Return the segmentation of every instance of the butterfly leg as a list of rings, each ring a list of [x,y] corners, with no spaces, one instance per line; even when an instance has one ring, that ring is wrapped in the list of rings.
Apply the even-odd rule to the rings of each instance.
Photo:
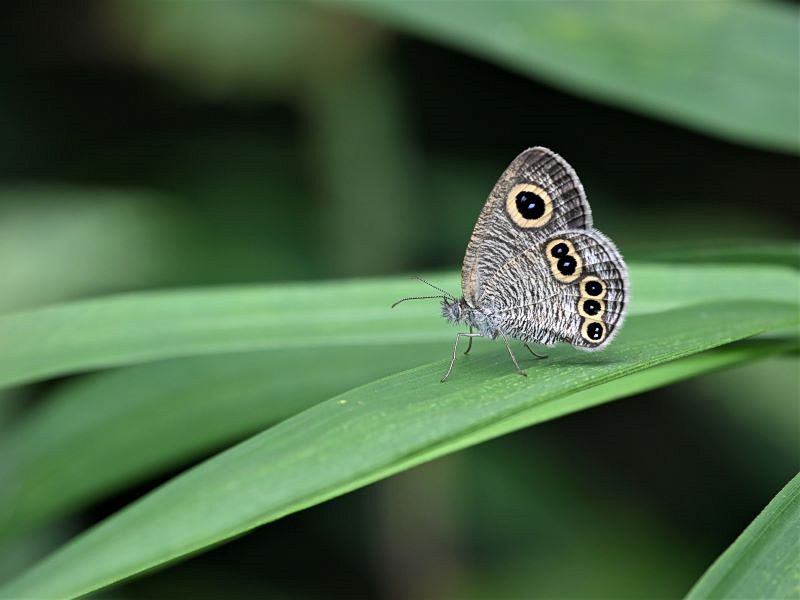
[[[478,333],[466,333],[462,332],[457,334],[454,345],[452,359],[448,369],[444,376],[441,380],[441,382],[445,382],[449,376],[453,368],[454,364],[456,360],[457,352],[457,347],[461,337],[466,337],[470,338],[470,342],[473,337],[482,337],[482,334]]]
[[[465,352],[464,353],[466,356],[470,352],[472,345],[473,338],[474,337],[470,336],[468,342],[468,346]],[[473,326],[470,326],[469,331],[471,335],[473,331]]]
[[[543,359],[548,357],[545,355],[541,355],[532,350],[528,344],[524,342],[524,345],[531,354],[535,357],[539,359]]]
[[[501,334],[505,345],[510,356],[516,368],[518,373],[523,376],[528,376],[520,367],[510,347],[508,340],[506,336]]]

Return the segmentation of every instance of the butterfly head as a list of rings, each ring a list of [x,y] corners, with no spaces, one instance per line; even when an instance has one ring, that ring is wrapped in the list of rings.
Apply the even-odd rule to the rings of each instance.
[[[452,323],[464,322],[468,319],[469,309],[465,299],[445,298],[442,302],[442,313],[445,319]]]

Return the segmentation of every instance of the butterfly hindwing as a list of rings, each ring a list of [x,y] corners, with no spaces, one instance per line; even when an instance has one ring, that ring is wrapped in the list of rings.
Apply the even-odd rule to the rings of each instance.
[[[512,258],[557,231],[592,229],[591,212],[581,183],[572,167],[557,154],[543,147],[535,147],[524,151],[512,161],[493,188],[480,214],[467,248],[462,271],[462,290],[464,297],[471,306],[479,306],[483,292],[484,282],[490,279]]]
[[[624,320],[628,301],[628,277],[625,263],[613,243],[597,230],[569,230],[552,234],[535,243],[501,267],[499,275],[486,282],[482,305],[495,314],[500,331],[507,335],[524,341],[550,345],[560,342],[566,342],[587,350],[596,350],[605,346],[614,336]]]

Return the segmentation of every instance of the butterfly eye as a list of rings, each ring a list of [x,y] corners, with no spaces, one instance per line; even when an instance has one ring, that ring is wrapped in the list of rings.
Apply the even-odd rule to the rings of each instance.
[[[546,224],[552,216],[553,209],[551,197],[544,189],[533,183],[520,183],[512,187],[508,194],[506,201],[506,211],[513,222],[521,228],[527,228],[540,227]]]
[[[586,319],[581,329],[581,335],[586,340],[593,343],[601,343],[605,338],[607,333],[605,324],[602,321]]]

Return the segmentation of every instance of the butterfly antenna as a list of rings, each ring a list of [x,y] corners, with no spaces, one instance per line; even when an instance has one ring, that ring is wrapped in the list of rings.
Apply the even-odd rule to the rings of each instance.
[[[412,277],[418,280],[427,285],[443,293],[447,298],[455,300],[456,298],[451,294],[445,290],[429,282],[420,276],[416,275]]]
[[[393,308],[399,304],[406,301],[410,300],[431,299],[437,298],[438,299],[449,299],[449,296],[436,295],[432,296],[414,297],[410,297],[402,298],[390,306]]]

